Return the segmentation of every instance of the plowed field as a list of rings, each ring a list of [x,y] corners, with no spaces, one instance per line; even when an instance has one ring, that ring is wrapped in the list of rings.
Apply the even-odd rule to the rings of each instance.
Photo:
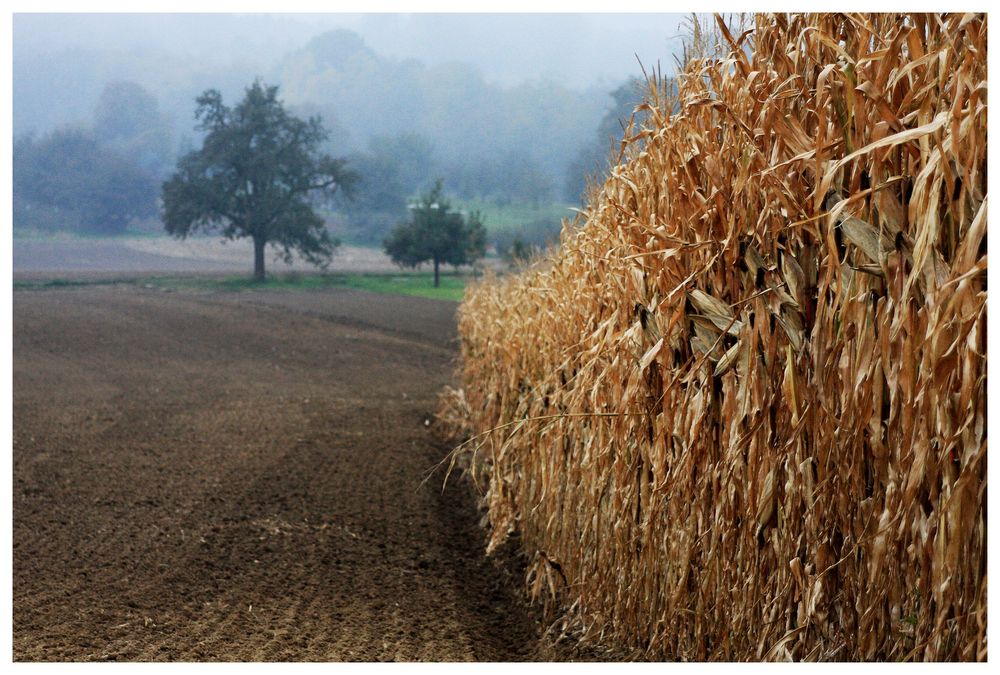
[[[15,660],[548,660],[566,655],[549,641],[523,597],[518,561],[512,552],[487,560],[474,496],[467,482],[453,480],[442,492],[442,473],[427,476],[448,451],[428,426],[440,388],[450,380],[455,354],[454,303],[335,290],[316,292],[166,292],[134,285],[99,285],[65,289],[21,290],[14,292],[13,646]]]

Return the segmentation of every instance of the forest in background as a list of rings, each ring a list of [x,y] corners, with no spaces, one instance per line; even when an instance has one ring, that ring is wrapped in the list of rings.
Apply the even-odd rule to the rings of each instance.
[[[507,84],[488,79],[477,65],[453,61],[434,64],[379,54],[357,32],[339,28],[319,34],[296,47],[253,59],[248,55],[228,60],[184,59],[152,49],[131,51],[73,48],[53,56],[28,40],[14,47],[15,228],[20,234],[63,230],[101,234],[159,230],[156,201],[159,185],[182,155],[200,144],[193,117],[195,97],[207,88],[219,89],[228,101],[235,101],[255,77],[276,85],[290,110],[301,117],[319,116],[330,133],[326,151],[347,158],[361,178],[353,199],[336,202],[328,214],[331,225],[346,241],[375,244],[406,214],[408,202],[439,178],[459,204],[495,214],[487,223],[498,251],[507,248],[516,237],[530,244],[541,244],[558,234],[560,222],[578,204],[588,176],[600,172],[621,132],[620,119],[626,119],[642,96],[638,79],[576,88],[545,75]],[[664,24],[664,48],[670,25]]]

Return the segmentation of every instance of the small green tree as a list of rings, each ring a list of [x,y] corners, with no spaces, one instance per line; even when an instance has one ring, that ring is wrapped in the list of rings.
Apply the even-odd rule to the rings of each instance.
[[[454,265],[471,264],[485,253],[485,229],[479,214],[475,212],[464,218],[461,213],[450,210],[450,204],[444,199],[442,182],[438,180],[432,190],[411,207],[410,221],[397,224],[384,242],[385,251],[394,262],[402,266],[415,267],[424,262],[432,262],[434,269],[434,286],[439,287],[439,269],[441,263]]]
[[[224,105],[219,91],[207,90],[197,100],[196,117],[206,135],[201,149],[185,155],[178,163],[177,171],[162,187],[165,230],[182,239],[198,229],[219,230],[226,239],[250,237],[254,245],[254,279],[265,279],[264,252],[267,243],[279,247],[285,259],[290,261],[293,248],[312,264],[326,265],[339,242],[330,236],[321,217],[312,209],[317,197],[331,197],[338,188],[348,192],[357,175],[347,169],[345,159],[334,159],[318,150],[328,136],[319,118],[299,119],[288,113],[277,97],[278,88],[255,81],[246,91],[244,99],[232,109]]]

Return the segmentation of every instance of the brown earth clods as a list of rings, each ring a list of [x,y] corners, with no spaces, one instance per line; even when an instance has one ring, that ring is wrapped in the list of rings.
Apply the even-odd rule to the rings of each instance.
[[[513,552],[487,559],[474,494],[466,482],[452,479],[443,491],[441,469],[422,482],[447,453],[430,423],[439,389],[451,379],[455,354],[454,303],[335,290],[319,292],[164,292],[125,284],[68,289],[15,291],[13,306],[13,656],[15,660],[295,661],[314,660],[546,660],[575,656],[549,638],[523,597],[521,572]]]

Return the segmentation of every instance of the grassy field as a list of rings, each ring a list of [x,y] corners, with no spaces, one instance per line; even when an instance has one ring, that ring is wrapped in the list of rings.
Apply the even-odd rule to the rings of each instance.
[[[541,220],[560,221],[565,218],[572,218],[575,214],[571,209],[571,204],[553,203],[540,204],[537,208],[525,203],[514,203],[502,206],[490,201],[458,201],[455,207],[467,211],[479,211],[488,230],[516,228]]]
[[[235,291],[268,290],[304,290],[341,287],[388,294],[412,296],[454,301],[462,301],[467,276],[442,274],[439,288],[433,287],[433,276],[429,273],[399,274],[272,274],[265,282],[257,282],[245,275],[219,276],[129,276],[95,279],[60,278],[41,280],[18,280],[14,282],[14,289],[34,289],[113,284],[130,284],[150,286],[166,289],[194,288]]]
[[[563,219],[572,220],[576,215],[572,205],[564,203],[547,203],[534,207],[526,203],[514,203],[502,206],[490,201],[460,201],[456,207],[466,211],[479,211],[488,232],[487,241],[496,246],[501,255],[517,237],[527,243],[541,246],[557,240]]]

